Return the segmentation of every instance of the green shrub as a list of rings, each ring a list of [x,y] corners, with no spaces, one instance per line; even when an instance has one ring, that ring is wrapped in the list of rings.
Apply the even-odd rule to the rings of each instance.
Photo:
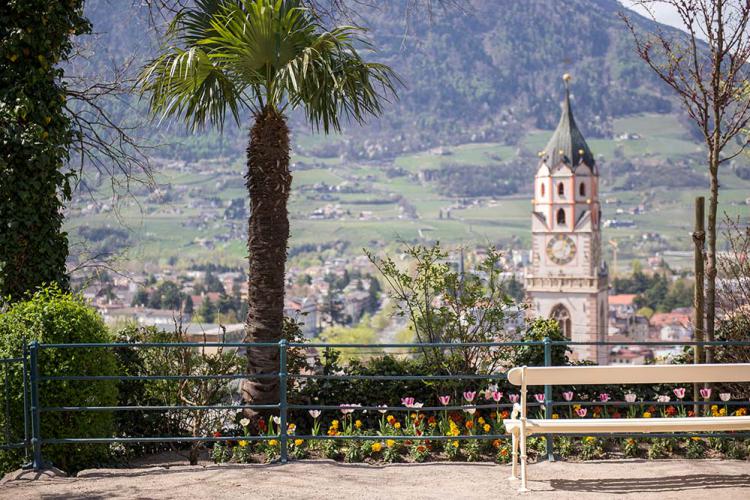
[[[98,313],[86,305],[81,297],[61,291],[56,285],[34,293],[28,300],[14,304],[0,316],[0,357],[16,357],[22,354],[24,341],[37,341],[41,343],[102,343],[111,341],[106,327]],[[79,349],[42,349],[39,356],[39,375],[44,376],[83,375],[111,375],[116,373],[116,363],[114,355],[110,350],[102,348],[83,348]],[[41,407],[74,406],[111,406],[117,404],[117,383],[113,381],[46,381],[39,384],[40,403]],[[111,437],[113,433],[113,415],[108,412],[46,412],[41,414],[41,434],[43,438],[88,437]],[[73,472],[108,460],[108,446],[88,444],[45,445],[42,450],[44,460],[66,471]],[[9,428],[14,436],[23,436],[23,380],[20,370],[9,373],[8,384],[11,391]],[[17,468],[22,462],[22,452],[0,452],[0,467],[5,471]],[[0,429],[6,425],[3,414],[0,418]]]

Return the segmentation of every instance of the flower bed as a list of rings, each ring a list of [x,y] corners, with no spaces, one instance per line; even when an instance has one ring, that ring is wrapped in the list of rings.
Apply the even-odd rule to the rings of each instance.
[[[465,391],[460,402],[451,406],[451,395],[438,395],[435,408],[445,409],[425,412],[427,406],[411,397],[403,397],[399,407],[382,406],[370,412],[358,404],[342,404],[337,413],[325,418],[322,410],[312,409],[300,423],[313,438],[302,439],[295,423],[288,423],[288,448],[291,459],[322,457],[349,462],[362,462],[493,461],[504,464],[511,460],[510,442],[505,434],[504,419],[508,418],[510,408],[519,398],[518,394],[503,394],[493,385],[481,392]],[[555,451],[561,458],[586,460],[608,458],[661,458],[674,457],[698,458],[721,457],[744,460],[750,453],[750,439],[725,437],[638,437],[616,438],[590,436],[581,438],[560,436],[554,438]],[[567,391],[562,393],[563,403],[550,418],[618,418],[693,417],[692,402],[684,402],[686,388],[678,387],[672,390],[672,395],[662,394],[653,401],[640,401],[634,393],[625,393],[622,401],[614,401],[610,393],[589,394]],[[214,444],[212,458],[217,462],[268,462],[280,458],[280,444],[277,438],[281,421],[277,415],[259,421],[261,441],[225,441]],[[732,400],[731,393],[720,393],[721,404],[702,404],[708,416],[747,415],[748,404]],[[529,456],[533,459],[546,454],[546,442],[544,437],[529,437]],[[218,435],[248,435],[250,421],[241,419],[237,428],[222,430]],[[544,418],[544,394],[535,394],[531,397],[537,404],[537,417]],[[711,389],[700,391],[705,403],[710,403]]]

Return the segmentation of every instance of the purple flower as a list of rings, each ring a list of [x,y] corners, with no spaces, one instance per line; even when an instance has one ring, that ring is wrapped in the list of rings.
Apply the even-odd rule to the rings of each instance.
[[[584,418],[587,414],[587,409],[585,408],[578,408],[577,410],[576,408],[576,413],[580,418]]]
[[[476,392],[470,391],[465,391],[463,394],[464,399],[468,402],[472,402],[474,399],[476,395]]]
[[[449,395],[438,396],[439,401],[443,406],[447,406],[450,402],[451,396]]]
[[[701,397],[706,400],[710,399],[711,397],[712,389],[708,388],[701,388],[699,392],[700,392]]]
[[[496,403],[500,401],[503,395],[503,393],[499,391],[495,390],[496,391],[492,391],[491,396],[492,400],[496,402]]]
[[[513,403],[517,403],[518,402],[520,398],[519,394],[509,394],[508,396],[509,400]]]
[[[611,398],[609,394],[607,393],[600,393],[599,396],[599,400],[604,403],[608,402]]]
[[[673,389],[673,392],[676,397],[681,400],[685,397],[686,391],[687,390],[683,387],[680,387]]]
[[[569,402],[573,400],[574,396],[574,392],[570,391],[567,391],[562,393],[564,400]]]
[[[415,398],[411,397],[403,397],[405,398],[401,398],[401,402],[404,406],[409,407],[410,407],[414,404],[415,400]]]

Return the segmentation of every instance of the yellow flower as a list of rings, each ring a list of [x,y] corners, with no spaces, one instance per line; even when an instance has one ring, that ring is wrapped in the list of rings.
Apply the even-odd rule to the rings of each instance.
[[[372,444],[371,448],[372,452],[376,453],[381,451],[382,447],[382,445],[380,442],[376,442]]]
[[[557,413],[553,413],[552,415],[552,419],[559,419],[559,415]]]
[[[400,429],[401,427],[401,426],[400,422],[396,422],[394,425],[394,426],[396,429]]]
[[[647,411],[643,413],[643,418],[651,418],[651,413]]]
[[[739,408],[735,413],[736,416],[743,416],[747,415],[747,409],[745,408]]]
[[[692,437],[691,439],[694,441],[701,441],[701,438],[699,437]]]
[[[362,424],[361,420],[356,420],[354,425],[355,425],[356,428],[359,429],[361,428],[363,424]]]
[[[396,418],[392,415],[388,415],[386,418],[387,422],[390,424],[392,424],[395,419]]]
[[[296,424],[292,423],[289,423],[288,426],[288,432],[293,434],[296,429]]]
[[[339,421],[337,420],[333,420],[331,423],[331,427],[335,429],[337,429],[339,426]]]
[[[297,446],[301,446],[304,442],[304,440],[302,439],[295,439],[294,443],[296,447]]]
[[[726,416],[727,412],[726,408],[722,408],[719,412],[719,416]]]
[[[584,440],[587,443],[592,443],[596,441],[596,438],[592,436],[587,436],[589,437],[585,437]]]
[[[492,427],[488,424],[484,424],[483,428],[485,432],[485,433],[489,433],[491,428]]]
[[[485,419],[482,417],[481,416],[478,420],[479,424],[481,425],[485,424]]]
[[[267,443],[271,446],[276,446],[278,444],[277,440],[273,439],[272,439]]]
[[[416,413],[411,413],[410,416],[411,419],[416,419],[417,417]]]
[[[452,444],[454,448],[458,448],[459,446],[459,442],[456,440],[455,439],[452,443]]]
[[[395,440],[391,439],[389,439],[386,441],[386,445],[388,448],[392,448],[395,444]]]
[[[248,441],[244,440],[240,440],[239,442],[239,446],[241,447],[245,447],[249,444]]]

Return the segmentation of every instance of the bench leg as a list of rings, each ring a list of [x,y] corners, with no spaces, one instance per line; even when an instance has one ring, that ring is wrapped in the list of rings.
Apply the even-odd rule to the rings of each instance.
[[[519,445],[518,434],[517,430],[513,430],[511,434],[512,436],[512,464],[511,475],[510,480],[515,480],[518,476],[518,449]]]
[[[526,434],[522,431],[520,434],[520,457],[521,479],[521,485],[518,491],[523,492],[529,491],[527,487],[527,451]]]

